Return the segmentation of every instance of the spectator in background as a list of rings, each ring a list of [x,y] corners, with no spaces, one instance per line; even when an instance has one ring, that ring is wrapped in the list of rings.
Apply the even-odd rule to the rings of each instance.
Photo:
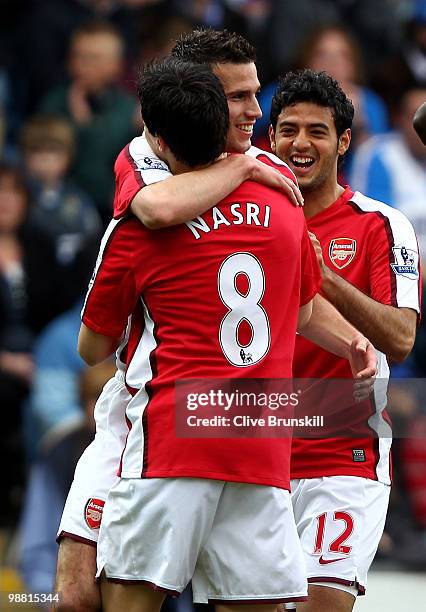
[[[351,99],[355,109],[354,122],[352,128],[352,144],[354,148],[370,135],[384,132],[389,129],[387,111],[384,103],[379,96],[363,84],[365,79],[365,68],[361,48],[354,36],[344,26],[334,25],[317,29],[305,42],[300,52],[298,63],[300,68],[309,68],[315,71],[324,71],[337,80],[347,96]]]
[[[41,233],[32,231],[28,223],[29,195],[21,173],[14,167],[2,164],[0,168],[0,394],[3,410],[2,416],[0,461],[5,465],[14,465],[14,470],[6,470],[2,483],[6,495],[0,507],[1,521],[13,520],[14,511],[12,499],[17,488],[22,484],[23,470],[23,460],[21,432],[22,403],[28,392],[32,380],[33,370],[32,349],[35,336],[58,311],[55,290],[55,258],[49,242]]]
[[[59,116],[49,115],[40,115],[29,120],[24,126],[21,133],[21,150],[34,204],[31,210],[30,217],[36,232],[40,227],[47,233],[54,245],[58,267],[60,273],[59,282],[62,287],[63,309],[70,308],[81,293],[82,288],[75,277],[75,260],[83,245],[90,249],[90,242],[98,242],[102,232],[102,224],[100,216],[91,198],[78,187],[67,176],[75,151],[75,140],[73,128],[68,121]]]
[[[11,137],[10,123],[13,123],[16,118],[11,111],[11,92],[9,75],[6,69],[0,65],[0,159],[11,161],[15,159],[16,155],[16,144]]]
[[[144,65],[155,58],[165,57],[169,54],[177,39],[181,36],[192,31],[193,27],[192,23],[185,18],[177,15],[172,15],[163,17],[156,15],[151,18],[147,23],[140,23],[144,26],[139,34],[140,44],[134,59],[132,70],[132,87],[134,91],[134,83],[137,79],[137,75],[141,65]],[[151,25],[151,30],[149,35],[146,28]]]
[[[400,563],[407,569],[426,569],[426,449],[425,441],[426,431],[426,413],[424,407],[424,382],[422,378],[416,379],[411,376],[407,379],[392,379],[388,391],[389,415],[392,420],[393,436],[393,485],[386,525],[386,533],[382,543],[381,552],[389,561]]]
[[[69,72],[69,81],[47,93],[40,106],[40,112],[60,114],[70,120],[76,131],[76,151],[72,168],[72,175],[78,185],[92,197],[104,221],[110,218],[114,186],[113,165],[116,157],[122,148],[135,134],[136,103],[132,96],[120,89],[117,82],[122,72],[124,47],[122,38],[115,28],[106,22],[95,21],[79,27],[71,36],[68,68]]]
[[[7,1],[7,9],[3,11],[0,26],[0,51],[3,46],[11,58],[13,74],[22,85],[21,94],[25,115],[35,113],[40,101],[49,90],[61,83],[65,72],[68,42],[72,33],[83,24],[95,19],[105,19],[117,28],[125,41],[127,58],[133,58],[135,53],[136,29],[139,21],[158,6],[158,11],[171,0],[41,0],[28,2],[27,0],[2,0],[2,8]]]
[[[380,97],[370,89],[363,85],[364,77],[364,68],[361,50],[356,40],[345,27],[338,25],[327,25],[316,29],[305,39],[298,53],[295,63],[298,69],[307,68],[317,71],[324,71],[338,81],[345,93],[353,103],[355,111],[352,133],[352,150],[356,149],[359,144],[370,135],[386,132],[389,126],[386,107]],[[267,119],[272,97],[276,83],[265,88],[259,99],[263,114],[263,120],[256,125],[262,127],[264,134],[267,127]]]
[[[385,201],[405,214],[412,223],[417,234],[423,266],[426,262],[426,150],[413,128],[412,119],[417,108],[426,98],[426,87],[409,89],[401,98],[394,132],[384,136],[374,137],[363,143],[354,156],[351,179],[352,186],[374,199]]]
[[[414,87],[399,97],[398,113],[394,116],[396,130],[384,136],[371,138],[361,145],[354,157],[350,181],[353,188],[361,191],[371,198],[387,202],[404,213],[413,224],[418,239],[423,271],[426,263],[426,149],[413,128],[412,119],[417,109],[426,99],[426,88]],[[392,377],[426,376],[425,356],[426,346],[426,332],[424,326],[420,326],[412,353],[404,364],[392,366]],[[425,278],[423,274],[423,297],[425,297]],[[424,320],[424,307],[425,303],[423,299],[422,316]]]
[[[80,313],[82,306],[81,300],[70,309],[55,319],[45,328],[36,341],[34,348],[34,367],[33,382],[27,407],[28,411],[28,422],[31,430],[26,437],[27,455],[34,457],[37,453],[38,447],[50,438],[60,436],[63,432],[80,425],[84,418],[79,400],[78,385],[78,379],[85,366],[77,351],[76,342],[80,324]]]
[[[75,423],[73,428],[62,431],[62,435],[58,435],[45,440],[37,461],[33,464],[26,493],[20,527],[21,533],[20,567],[26,586],[30,592],[47,593],[52,592],[55,572],[57,554],[56,533],[68,489],[71,484],[76,463],[81,453],[93,438],[95,430],[93,411],[96,400],[108,379],[114,374],[115,368],[113,361],[106,361],[93,368],[82,368],[77,379],[77,387],[80,411],[82,418],[79,423]]]
[[[393,115],[398,116],[399,112],[399,102],[402,92],[419,87],[426,88],[426,0],[413,0],[411,18],[406,22],[404,36],[396,52],[386,59],[378,67],[374,79],[375,86],[385,100]]]
[[[80,315],[88,283],[94,267],[98,249],[98,242],[89,237],[81,245],[74,258],[73,267],[74,293],[78,296],[72,307],[49,323],[38,337],[34,345],[33,353],[34,365],[33,382],[27,405],[27,428],[31,430],[26,432],[27,454],[34,457],[40,446],[78,426],[85,420],[79,397],[79,377],[84,368],[84,364],[77,351],[77,339],[81,321]]]
[[[260,76],[262,83],[268,83],[279,74],[295,67],[296,54],[304,40],[317,28],[341,23],[347,25],[351,32],[356,33],[360,40],[369,67],[377,62],[378,58],[382,59],[395,49],[400,37],[400,17],[398,3],[394,0],[299,0],[295,2],[287,2],[279,0],[226,0],[227,3],[235,5],[248,5],[265,4],[270,5],[263,28],[262,44],[257,34],[255,42],[261,54]],[[246,34],[250,35],[253,29],[248,29]]]

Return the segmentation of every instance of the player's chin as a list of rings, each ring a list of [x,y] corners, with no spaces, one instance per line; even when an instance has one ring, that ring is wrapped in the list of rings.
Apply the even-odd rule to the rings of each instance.
[[[300,176],[296,173],[296,176],[298,183],[300,189],[303,190],[309,191],[311,189],[315,186],[315,182],[312,177]]]
[[[238,133],[234,133],[229,146],[228,151],[231,151],[235,153],[239,153],[244,154],[251,146],[251,135],[244,135],[240,129]]]

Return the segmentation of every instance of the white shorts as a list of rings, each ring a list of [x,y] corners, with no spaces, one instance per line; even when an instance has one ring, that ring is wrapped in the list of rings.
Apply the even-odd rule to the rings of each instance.
[[[341,589],[351,593],[355,596],[364,594],[367,584],[367,573],[375,555],[384,528],[390,493],[390,487],[382,483],[364,478],[352,476],[333,476],[329,477],[291,480],[293,510],[306,564],[308,582]]]
[[[77,464],[72,484],[64,508],[58,532],[58,541],[64,536],[96,546],[105,500],[109,490],[118,479],[117,473],[128,430],[125,418],[125,409],[131,397],[124,383],[124,373],[117,371],[114,377],[107,382],[97,401],[94,414],[96,423],[96,433],[94,441],[86,448]]]
[[[289,492],[278,488],[194,478],[154,478],[150,479],[121,479],[110,490],[105,507],[98,544],[98,577],[104,569],[107,578],[116,582],[142,583],[175,596],[179,595],[191,579],[195,603],[219,603],[225,601],[234,603],[304,601],[308,592],[303,557],[294,520]]]

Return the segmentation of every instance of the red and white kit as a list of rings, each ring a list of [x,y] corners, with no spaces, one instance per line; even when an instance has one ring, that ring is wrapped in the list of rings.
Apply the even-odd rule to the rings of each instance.
[[[373,559],[384,525],[391,481],[390,438],[372,436],[364,438],[293,439],[291,466],[293,504],[308,571],[308,580],[315,583],[322,582],[361,594],[365,591],[367,571]],[[378,302],[392,306],[410,308],[420,313],[420,281],[418,248],[414,231],[409,221],[397,210],[346,188],[341,197],[328,208],[308,220],[308,229],[316,235],[321,244],[325,265]],[[352,378],[348,362],[325,351],[302,337],[297,335],[294,365],[294,378]],[[386,418],[386,396],[383,384],[378,384],[377,390],[363,407],[370,416],[368,423],[372,431],[379,426],[382,432]],[[388,380],[389,369],[385,355],[378,351],[378,378]],[[354,415],[361,410],[360,403],[353,406]]]
[[[95,410],[96,432],[95,438],[82,455],[76,467],[73,481],[67,498],[58,532],[58,541],[64,536],[96,546],[98,538],[100,522],[107,493],[116,481],[121,456],[128,430],[125,415],[126,407],[131,398],[124,381],[128,329],[123,342],[117,351],[116,362],[118,373],[105,387],[96,404]],[[134,196],[141,187],[166,179],[172,176],[167,165],[155,155],[143,136],[134,139],[130,144],[126,146],[118,157],[115,165],[116,187],[115,203],[120,207],[129,206]],[[96,520],[90,518],[96,515]]]
[[[127,410],[130,429],[119,473],[124,478],[194,476],[246,482],[289,488],[288,469],[288,441],[242,440],[233,443],[232,451],[220,440],[179,440],[174,437],[174,383],[178,378],[291,377],[298,308],[312,298],[318,287],[318,269],[309,240],[302,211],[290,205],[283,196],[256,183],[247,182],[202,216],[180,226],[154,232],[147,230],[136,218],[127,216],[111,222],[103,238],[95,271],[82,313],[83,322],[93,331],[118,338],[132,316],[127,349],[126,385],[134,396]],[[116,165],[118,187],[130,202],[140,188],[134,169],[121,181],[122,174]],[[236,334],[243,317],[252,325],[252,339],[243,349],[252,356],[246,363]],[[235,283],[238,276],[249,281],[249,290],[244,295]],[[262,153],[266,160],[274,166],[274,156]],[[289,289],[280,302],[283,282]],[[261,463],[257,456],[257,447],[264,458]],[[133,194],[126,186],[133,180]],[[150,433],[144,440],[145,427]],[[241,453],[234,452],[240,444]]]
[[[120,465],[121,481],[111,489],[105,507],[98,547],[98,565],[110,578],[150,582],[165,590],[179,592],[194,573],[198,601],[297,600],[305,596],[305,576],[288,494],[290,440],[238,439],[179,439],[175,437],[175,380],[189,378],[290,377],[299,307],[312,299],[320,284],[320,274],[301,210],[294,207],[281,195],[255,183],[245,183],[225,200],[190,223],[156,232],[147,231],[132,215],[111,222],[102,242],[99,257],[83,310],[83,322],[93,331],[117,338],[131,318],[126,358],[126,385],[133,397],[125,409],[129,430]],[[268,560],[254,582],[251,565],[233,564],[235,580],[229,580],[229,567],[221,552],[223,539],[223,505],[242,494],[234,482],[250,488],[257,505],[289,509],[273,538],[264,534],[264,520],[254,511],[250,521],[258,552],[267,551]],[[200,491],[208,487],[215,513],[196,550],[191,547],[184,563],[177,561],[183,536],[193,542],[179,512],[175,517],[168,509],[176,502],[176,491],[168,498],[166,492],[176,480],[186,505],[192,502],[201,512],[207,493],[187,495],[187,477],[199,480]],[[177,563],[166,568],[155,556],[143,560],[134,554],[132,541],[148,541],[151,530],[145,526],[158,524],[165,511],[173,524],[175,539],[167,545],[160,529],[155,539],[162,553]],[[201,579],[213,557],[219,561],[214,585]],[[158,506],[146,503],[157,480],[164,485],[164,495],[157,494]],[[120,183],[130,203],[133,196],[127,187],[133,179],[135,193],[142,187],[129,172],[128,180]],[[124,543],[118,556],[113,543],[125,542],[125,534],[131,534],[128,548]],[[226,528],[237,537],[236,523],[231,516]],[[251,332],[243,339],[241,320],[247,320]],[[215,498],[218,480],[224,491]],[[271,165],[274,158],[262,153]],[[280,578],[272,569],[280,566]],[[139,521],[130,520],[136,512]]]
[[[65,535],[76,540],[82,540],[95,545],[98,539],[100,520],[93,521],[86,517],[95,503],[97,516],[101,516],[107,492],[116,481],[123,444],[128,432],[128,428],[125,419],[125,409],[130,398],[120,374],[100,396],[96,412],[97,434],[94,440],[79,460],[72,485],[64,509],[58,533],[58,539]],[[115,164],[116,188],[114,202],[114,216],[118,218],[127,215],[132,200],[141,188],[168,178],[172,176],[167,165],[153,153],[144,135],[132,140],[120,153]],[[290,169],[276,157],[252,146],[247,154],[279,167],[281,172],[294,181],[294,176]],[[117,367],[120,372],[124,372],[125,365],[121,362],[126,359],[127,351],[122,346],[117,353]]]

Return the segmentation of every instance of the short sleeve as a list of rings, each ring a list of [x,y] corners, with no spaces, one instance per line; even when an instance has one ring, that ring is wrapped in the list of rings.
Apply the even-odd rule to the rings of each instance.
[[[382,222],[377,224],[375,231],[370,234],[369,262],[370,270],[370,289],[371,297],[381,303],[398,307],[408,307],[420,313],[421,272],[418,245],[413,227],[406,217],[399,211],[392,210],[388,217],[383,217]]]
[[[111,222],[104,235],[93,275],[91,279],[82,312],[82,321],[88,328],[97,333],[115,338],[121,337],[130,316],[134,310],[138,300],[134,263],[134,247],[136,234],[134,228],[140,223],[133,218]]]
[[[123,149],[117,158],[114,166],[115,178],[115,190],[113,206],[113,214],[116,219],[123,217],[129,212],[129,208],[132,201],[138,192],[144,187],[166,179],[172,176],[168,166],[161,160],[147,153],[135,153],[132,148],[133,141]]]

